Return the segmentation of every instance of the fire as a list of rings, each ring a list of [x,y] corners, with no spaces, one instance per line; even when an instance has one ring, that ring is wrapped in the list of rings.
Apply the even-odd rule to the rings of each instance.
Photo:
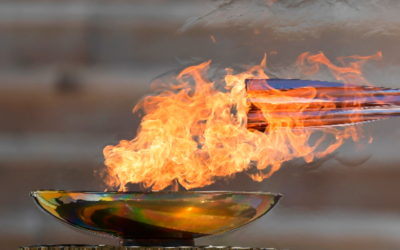
[[[309,52],[305,52],[299,56],[299,58],[295,61],[301,73],[305,75],[311,75],[316,74],[319,70],[321,64],[327,66],[337,80],[342,81],[346,83],[357,84],[365,84],[370,85],[362,75],[361,69],[367,60],[373,59],[378,60],[382,58],[382,53],[378,52],[374,55],[363,57],[359,56],[340,57],[336,59],[342,63],[342,67],[337,66],[331,63],[327,57],[322,53],[316,55],[312,55],[311,56]],[[354,60],[347,63],[346,64],[346,60]],[[306,61],[310,64],[311,65],[306,65]]]
[[[216,42],[216,38],[215,40],[214,36],[211,35],[210,37],[213,43],[215,44]]]
[[[109,186],[117,187],[121,190],[125,190],[128,183],[140,183],[146,188],[161,190],[171,186],[178,189],[178,183],[186,189],[199,188],[213,183],[220,178],[231,178],[237,173],[257,169],[248,175],[255,181],[261,181],[269,177],[280,168],[283,162],[302,157],[309,163],[316,157],[322,157],[334,151],[348,138],[359,139],[363,132],[355,124],[342,129],[330,127],[322,128],[322,134],[315,144],[310,145],[309,138],[316,131],[308,129],[304,119],[305,111],[311,108],[320,110],[331,109],[336,104],[328,102],[303,103],[298,101],[299,97],[313,98],[319,93],[312,87],[282,91],[271,87],[265,92],[246,91],[245,79],[267,79],[266,68],[266,55],[260,65],[249,67],[247,71],[237,74],[231,69],[226,69],[225,84],[225,91],[219,91],[207,76],[211,61],[188,67],[172,79],[163,79],[153,82],[153,86],[163,86],[161,93],[146,97],[135,106],[134,112],[143,108],[144,114],[136,138],[130,141],[124,140],[115,146],[107,146],[104,150],[105,162],[109,175],[106,181]],[[362,76],[361,69],[366,60],[381,58],[381,53],[368,57],[339,57],[342,66],[333,65],[322,53],[315,55],[305,53],[300,55],[296,62],[300,72],[305,75],[316,74],[322,65],[326,66],[338,80],[359,84],[367,82]],[[268,125],[263,132],[249,127],[247,116],[255,106]],[[247,100],[261,97],[269,99],[269,103],[251,103]],[[327,148],[321,149],[320,144],[329,137],[332,141]],[[287,111],[287,115],[282,115],[282,110]],[[349,119],[358,119],[350,114]],[[351,107],[357,107],[358,103],[353,103]]]

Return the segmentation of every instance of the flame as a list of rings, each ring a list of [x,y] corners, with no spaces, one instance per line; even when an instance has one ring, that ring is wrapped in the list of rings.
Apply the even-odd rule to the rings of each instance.
[[[215,45],[216,42],[216,38],[215,40],[214,36],[211,35],[210,37]]]
[[[104,150],[105,162],[109,175],[107,185],[125,190],[128,183],[140,183],[146,188],[161,190],[171,186],[176,189],[179,184],[188,190],[213,184],[218,178],[231,178],[237,173],[253,170],[248,174],[254,181],[261,181],[269,177],[280,168],[283,162],[302,157],[309,163],[316,157],[322,157],[334,151],[348,138],[359,139],[363,132],[354,125],[348,126],[344,129],[329,127],[322,130],[322,134],[312,146],[309,142],[310,136],[316,131],[305,128],[304,111],[310,107],[321,110],[333,108],[334,103],[324,102],[303,103],[297,101],[300,97],[313,98],[318,94],[313,87],[283,91],[271,88],[264,92],[246,92],[245,79],[269,79],[266,73],[267,59],[266,54],[260,65],[247,67],[247,71],[237,74],[231,69],[226,69],[225,84],[226,91],[219,91],[207,76],[211,61],[188,67],[170,80],[161,79],[154,82],[152,86],[163,86],[164,90],[157,95],[146,96],[133,110],[143,109],[144,113],[136,138],[130,141],[124,140],[115,146],[107,146]],[[314,55],[307,52],[300,55],[296,62],[300,72],[305,75],[316,74],[324,64],[338,80],[354,83],[365,83],[366,81],[362,76],[361,69],[366,60],[381,58],[381,53],[368,57],[344,57],[337,59],[342,63],[341,67],[333,64],[321,53]],[[248,128],[247,116],[253,104],[257,107],[260,113],[269,125],[264,131]],[[248,103],[248,99],[262,97],[269,98],[269,103]],[[321,142],[331,139],[329,147],[321,149]],[[279,110],[293,111],[290,116],[282,114]],[[349,115],[349,119],[358,119]],[[352,107],[358,105],[353,103]]]
[[[299,56],[299,58],[295,61],[301,73],[305,75],[312,75],[317,73],[320,68],[320,64],[327,66],[331,73],[335,76],[337,80],[342,81],[346,83],[357,84],[365,84],[370,85],[362,75],[361,69],[367,60],[373,59],[378,60],[382,58],[382,53],[378,52],[373,55],[364,57],[360,56],[339,57],[336,59],[342,63],[343,67],[337,66],[330,62],[328,58],[321,52],[315,55],[310,55],[310,52],[305,52]],[[353,61],[346,63],[345,59],[353,59]],[[306,65],[306,61],[311,65]]]

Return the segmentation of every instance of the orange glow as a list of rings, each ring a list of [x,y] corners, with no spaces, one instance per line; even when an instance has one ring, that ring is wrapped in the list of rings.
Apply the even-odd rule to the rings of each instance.
[[[211,35],[210,37],[215,45],[216,41],[214,37],[214,36]]]
[[[271,5],[273,4],[278,0],[266,0],[266,1],[269,6],[273,6]]]
[[[128,183],[141,183],[144,187],[161,190],[171,186],[177,190],[179,184],[188,190],[213,184],[218,178],[232,178],[235,174],[252,169],[252,173],[247,173],[254,181],[261,181],[269,177],[281,167],[282,163],[297,158],[304,158],[306,162],[310,162],[316,157],[322,157],[334,151],[348,138],[358,139],[363,135],[359,125],[351,125],[342,129],[327,127],[320,130],[316,142],[310,145],[309,138],[316,130],[305,129],[310,125],[322,125],[318,119],[307,120],[304,111],[310,108],[321,110],[333,108],[335,104],[331,102],[320,102],[304,103],[296,101],[302,97],[314,98],[318,93],[311,87],[282,91],[271,88],[263,92],[246,92],[245,79],[269,79],[265,71],[267,64],[266,54],[260,65],[250,67],[244,72],[235,75],[232,69],[226,69],[225,84],[226,91],[217,90],[207,74],[211,61],[188,67],[171,79],[159,79],[153,82],[153,87],[163,87],[163,91],[156,95],[147,96],[134,107],[134,112],[143,108],[144,114],[136,138],[130,141],[124,140],[115,146],[107,146],[104,150],[105,162],[109,175],[107,185],[125,190]],[[368,57],[339,57],[342,67],[334,65],[321,53],[313,55],[307,52],[300,55],[296,62],[301,73],[305,75],[311,75],[317,73],[321,66],[325,65],[337,79],[351,83],[366,83],[360,70],[367,59],[380,59],[381,53]],[[247,116],[253,104],[258,108],[258,112],[268,125],[264,133],[248,126]],[[248,99],[261,97],[268,98],[269,103],[249,103]],[[321,149],[321,142],[329,140],[329,146]],[[357,121],[358,117],[349,115],[350,121]],[[358,107],[358,103],[348,103],[349,107]],[[282,110],[288,111],[283,116]]]
[[[312,55],[308,52],[304,52],[306,53],[301,54],[297,60],[296,63],[301,73],[305,75],[312,75],[318,72],[321,64],[327,66],[332,73],[337,79],[346,83],[355,84],[370,84],[362,77],[362,73],[361,69],[367,60],[373,59],[378,60],[382,58],[381,52],[377,52],[376,54],[369,56],[364,57],[358,56],[340,57],[336,59],[342,62],[343,67],[336,66],[327,59],[323,53],[320,53],[316,55]],[[346,63],[346,59],[350,59],[350,62]],[[305,64],[308,63],[309,65]]]

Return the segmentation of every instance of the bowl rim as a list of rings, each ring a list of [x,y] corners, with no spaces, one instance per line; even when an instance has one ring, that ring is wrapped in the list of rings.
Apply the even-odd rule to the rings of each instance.
[[[41,189],[35,190],[30,192],[30,196],[35,197],[37,193],[52,193],[52,192],[56,193],[89,194],[118,194],[122,195],[127,194],[127,195],[132,194],[143,194],[147,195],[158,194],[223,194],[246,195],[257,195],[268,196],[270,195],[281,198],[283,195],[279,193],[268,192],[256,191],[225,191],[227,190],[221,191],[80,191],[70,190],[48,189]]]

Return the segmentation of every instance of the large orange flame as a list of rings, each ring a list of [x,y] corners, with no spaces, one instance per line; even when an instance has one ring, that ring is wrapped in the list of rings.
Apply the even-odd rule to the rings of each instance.
[[[140,125],[136,138],[130,141],[124,140],[115,146],[107,146],[104,150],[105,162],[109,175],[107,184],[125,191],[127,183],[142,183],[146,189],[150,187],[154,190],[162,190],[171,185],[177,187],[178,183],[187,189],[197,188],[212,184],[219,178],[233,176],[237,173],[256,168],[249,176],[258,182],[267,178],[280,168],[281,164],[292,159],[302,157],[309,163],[316,157],[322,157],[334,151],[348,138],[359,139],[361,131],[354,125],[341,129],[331,127],[325,128],[316,143],[310,145],[309,140],[314,131],[305,128],[303,111],[311,105],[321,110],[331,108],[334,103],[324,102],[307,103],[295,102],[301,96],[313,97],[317,94],[313,87],[284,91],[273,89],[265,93],[253,92],[246,93],[245,80],[258,78],[269,79],[265,72],[266,55],[261,64],[251,67],[245,72],[234,74],[232,69],[226,69],[225,84],[226,91],[218,91],[213,82],[208,79],[207,74],[211,61],[186,68],[167,83],[163,82],[165,90],[156,95],[146,96],[133,110],[143,109],[145,114]],[[337,66],[331,63],[322,53],[315,55],[304,53],[296,61],[300,72],[306,75],[315,74],[323,64],[328,67],[337,79],[353,83],[366,83],[360,70],[366,60],[379,58],[381,53],[368,57],[360,57],[338,58],[343,65]],[[247,115],[251,105],[246,99],[260,96],[269,98],[270,103],[256,104],[269,126],[265,133],[247,128]],[[330,145],[322,150],[320,144],[328,137],[332,138]],[[276,109],[291,110],[290,116],[277,114]],[[154,82],[160,86],[161,80]]]

